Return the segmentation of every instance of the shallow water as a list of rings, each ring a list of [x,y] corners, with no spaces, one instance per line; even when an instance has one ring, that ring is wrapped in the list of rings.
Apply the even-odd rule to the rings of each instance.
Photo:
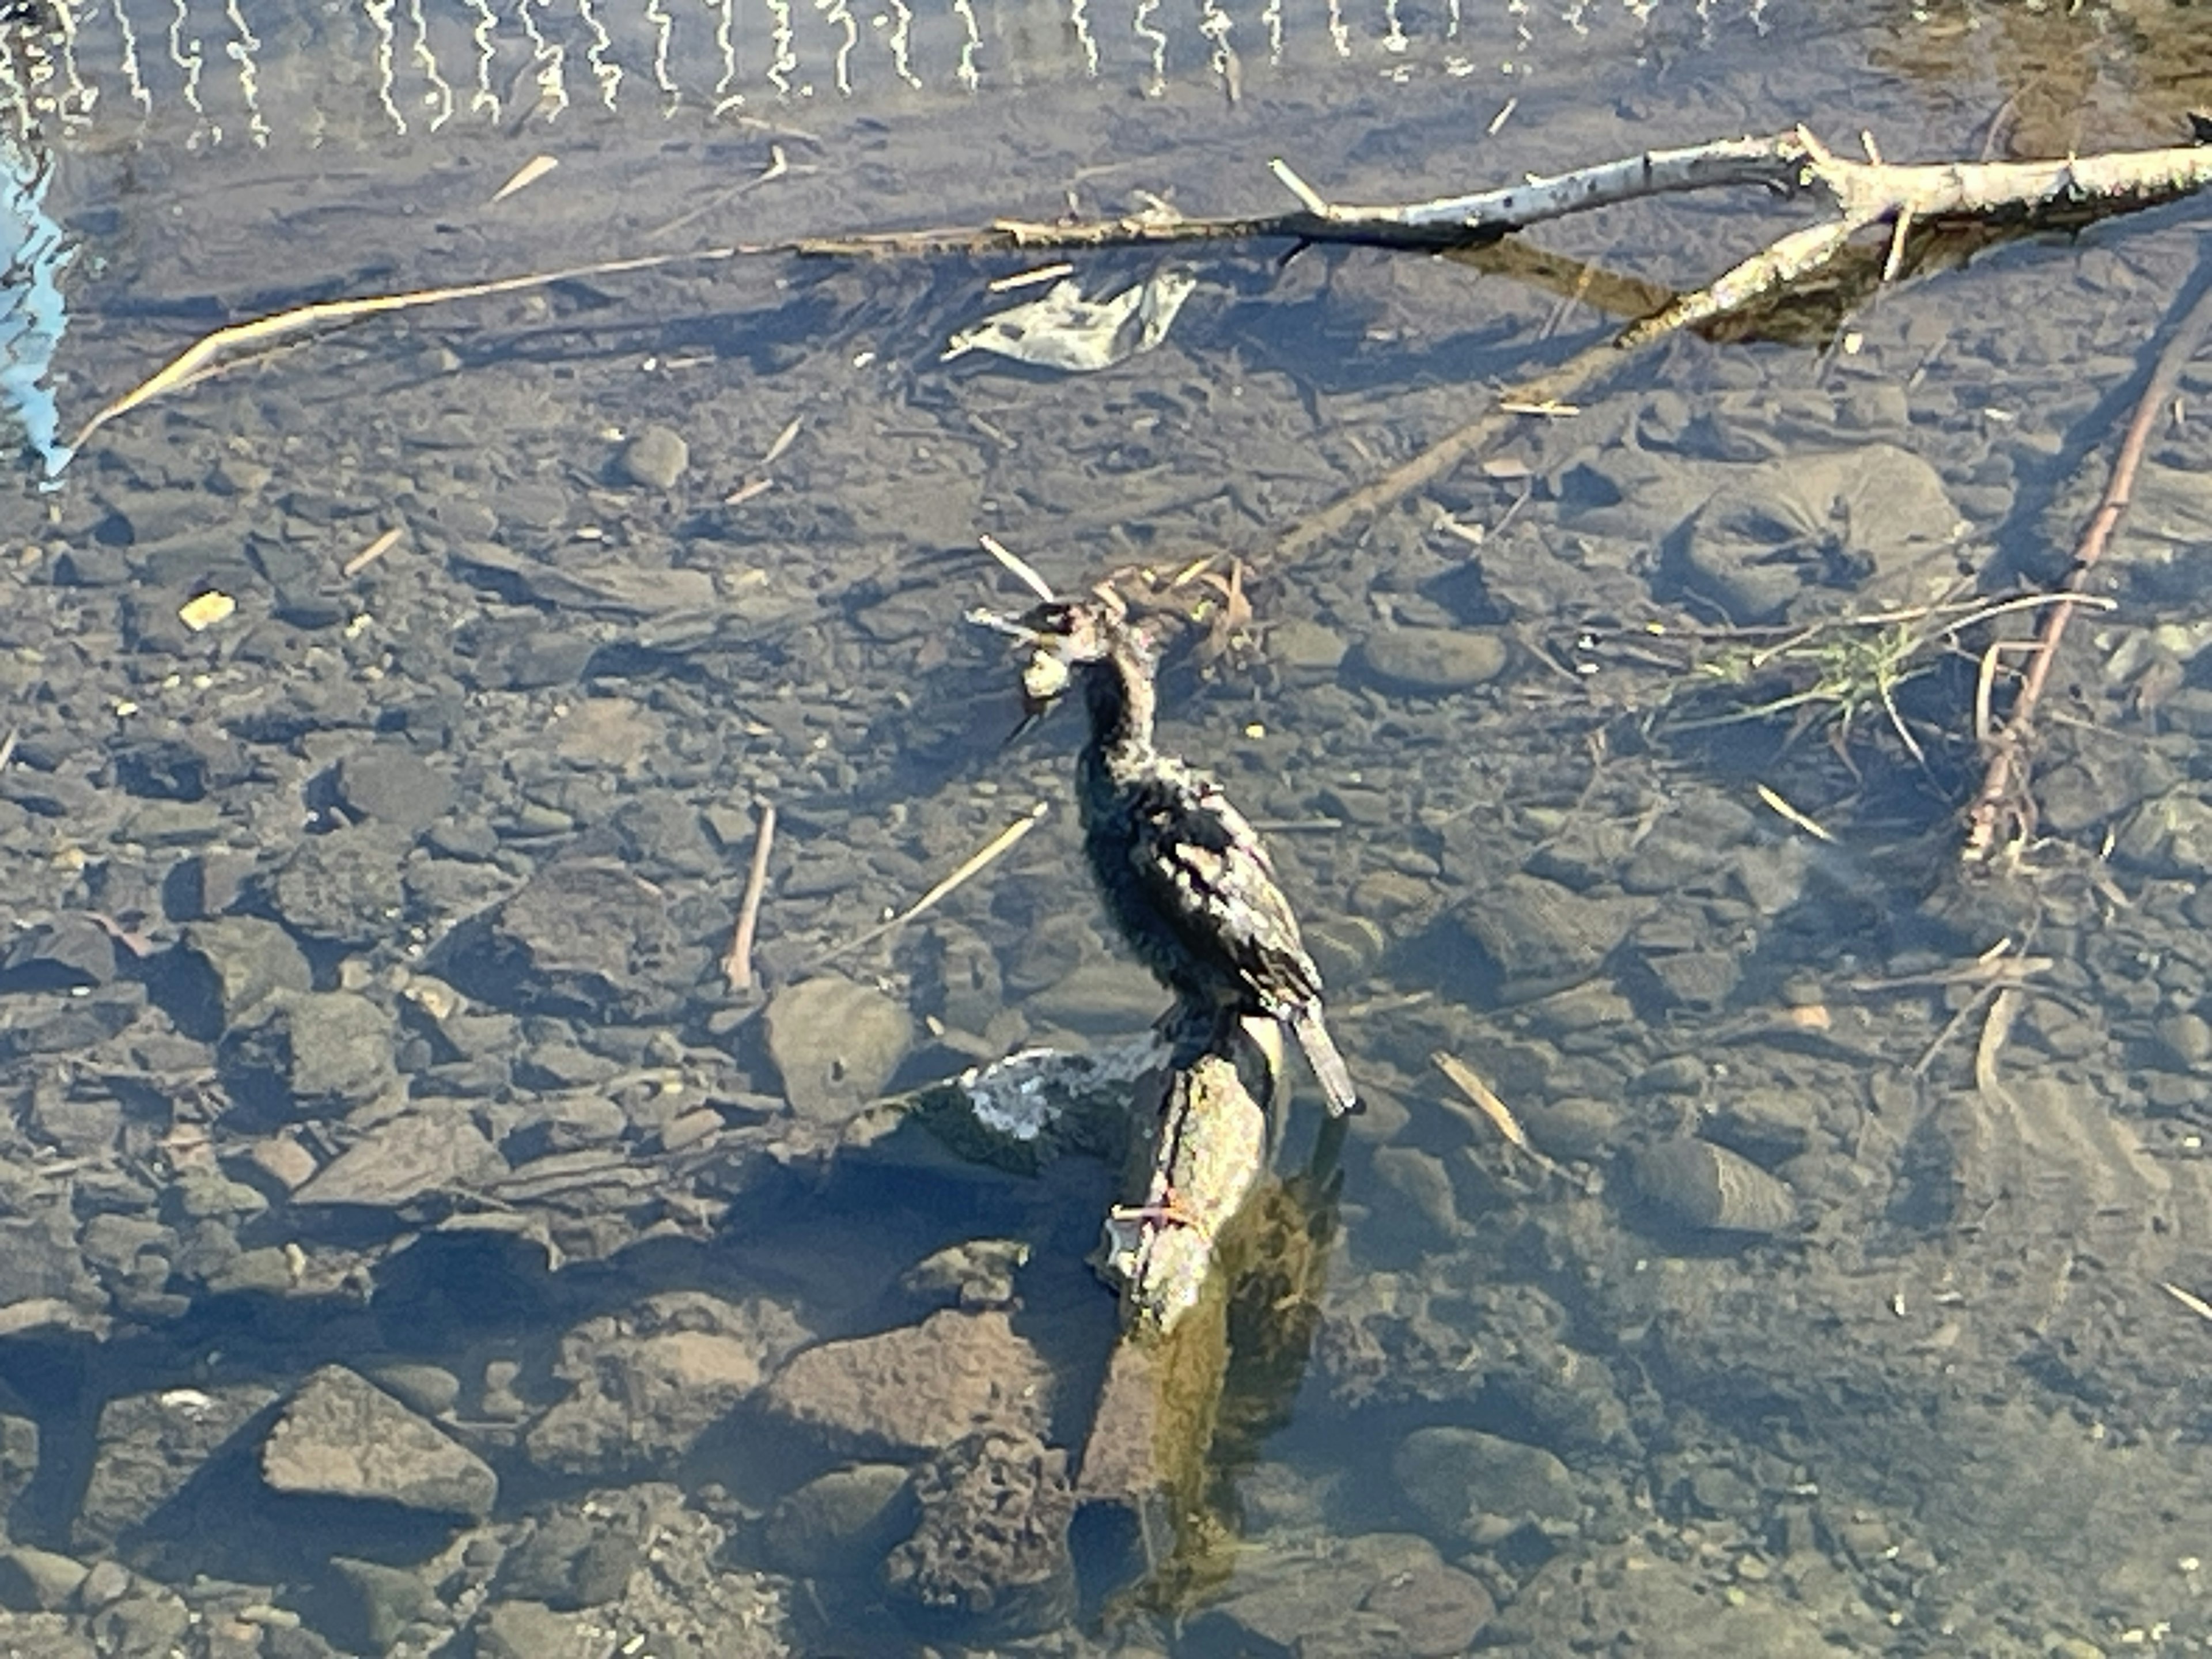
[[[52,480],[33,462],[7,487],[0,884],[16,925],[1,969],[0,1489],[7,1636],[32,1652],[887,1652],[1023,1641],[1056,1651],[2020,1653],[2203,1647],[2205,1182],[2207,590],[2191,560],[2212,530],[2192,371],[2045,704],[2036,838],[2002,878],[1960,872],[1958,812],[1975,783],[1976,604],[2061,573],[2166,316],[2195,292],[2198,210],[2186,204],[1887,289],[1820,346],[1672,342],[1604,372],[1381,512],[1318,539],[1300,526],[1616,329],[1577,287],[1409,255],[1274,246],[1178,254],[1198,283],[1164,346],[1091,377],[939,356],[1019,260],[718,258],[453,301],[292,343],[108,423]],[[70,430],[211,328],[293,306],[702,247],[1015,216],[1273,210],[1272,156],[1341,200],[1398,200],[1791,123],[1917,159],[2176,143],[2212,70],[2185,9],[1771,5],[1027,9],[254,8],[87,8],[50,64],[19,173],[75,252],[34,260],[66,304],[0,332]],[[1015,667],[962,613],[1020,597],[975,545],[988,532],[1071,592],[1112,570],[1223,555],[1252,614],[1170,654],[1166,734],[1266,827],[1331,986],[1332,1023],[1370,1101],[1274,1312],[1240,1333],[1207,1497],[1237,1550],[1158,1559],[1152,1611],[1131,1611],[1111,1549],[1078,1522],[1081,1603],[1020,1629],[915,1607],[912,1465],[961,1491],[944,1447],[985,1422],[1003,1504],[975,1553],[1024,1562],[1089,1432],[1115,1309],[1086,1266],[1115,1182],[1093,1161],[1009,1179],[890,1131],[868,1103],[1030,1043],[1098,1047],[1145,1028],[1161,998],[1107,936],[1077,861],[1066,714],[1013,744]],[[1796,221],[1789,204],[1680,197],[1545,228],[1525,240],[1645,282],[1697,283]],[[780,822],[750,988],[722,971],[763,802]],[[1042,801],[1038,830],[908,927],[854,944]],[[1516,1152],[1431,1062],[1445,1051],[1480,1073],[1543,1157]],[[1141,279],[1158,259],[1077,255],[1090,292]],[[1319,1114],[1304,1079],[1279,1166],[1305,1163]],[[919,1351],[838,1346],[920,1327]]]

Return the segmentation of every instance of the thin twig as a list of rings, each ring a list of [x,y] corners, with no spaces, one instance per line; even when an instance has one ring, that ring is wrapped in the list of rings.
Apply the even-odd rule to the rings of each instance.
[[[1968,862],[1987,861],[2015,839],[2025,838],[2033,823],[2033,805],[2028,796],[2029,748],[2035,715],[2071,616],[2081,602],[2081,590],[2131,501],[2134,483],[2153,428],[2173,394],[2180,376],[2212,330],[2212,280],[2207,280],[2160,352],[2116,456],[2107,487],[2079,543],[2057,602],[2052,605],[2005,724],[1990,744],[1984,779],[1969,811],[1964,856]]]
[[[297,337],[383,314],[465,300],[532,290],[583,278],[647,270],[679,264],[727,261],[751,250],[734,246],[698,251],[611,259],[551,271],[526,274],[471,283],[310,304],[214,331],[201,337],[159,372],[95,413],[80,428],[70,447],[73,453],[104,426],[152,401],[222,371],[234,356],[274,347]]]
[[[1039,801],[1026,815],[1010,824],[945,878],[932,887],[912,904],[874,928],[845,941],[818,958],[816,966],[825,965],[894,933],[930,908],[1005,854],[1045,818],[1049,810],[1048,803]]]
[[[758,914],[763,895],[776,824],[776,811],[773,804],[763,804],[750,868],[730,947],[722,964],[727,984],[735,993],[750,989],[753,982],[752,957]]]

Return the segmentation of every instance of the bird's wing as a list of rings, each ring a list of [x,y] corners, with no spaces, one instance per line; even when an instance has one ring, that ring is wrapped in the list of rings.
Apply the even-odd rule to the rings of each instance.
[[[1256,833],[1212,781],[1195,774],[1164,775],[1139,793],[1130,858],[1146,892],[1189,953],[1241,979],[1271,1001],[1296,1002],[1319,994],[1319,975],[1304,946],[1297,919],[1276,882],[1270,856]]]

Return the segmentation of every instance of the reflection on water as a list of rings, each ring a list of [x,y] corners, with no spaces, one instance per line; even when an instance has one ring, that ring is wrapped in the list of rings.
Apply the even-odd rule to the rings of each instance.
[[[2198,258],[2190,205],[1885,287],[1802,345],[1675,340],[1297,557],[1296,528],[1615,326],[1583,289],[1591,268],[1674,285],[1724,269],[1789,210],[1668,202],[1546,230],[1553,260],[1456,262],[1273,248],[1211,254],[1164,344],[1096,376],[939,359],[1012,264],[752,262],[574,283],[366,325],[240,366],[102,429],[53,490],[9,489],[0,620],[0,1636],[52,1653],[891,1653],[988,1641],[1075,1652],[2087,1653],[2204,1644],[2205,1066],[2212,1061],[2207,441],[2190,400],[2155,432],[2098,617],[2076,627],[2034,763],[2039,833],[2002,875],[1966,877],[1955,818],[2033,617],[1994,603],[2064,559],[2150,340]],[[1817,6],[1224,7],[386,5],[301,11],[101,3],[57,15],[22,212],[17,398],[33,444],[136,380],[209,326],[276,305],[707,240],[1054,212],[1251,206],[1275,153],[1347,197],[1427,191],[1802,119],[1925,155],[1978,154],[2036,47],[2087,64],[2094,106],[2158,136],[2194,60],[2161,9],[1951,9],[1875,23]],[[1196,623],[1168,654],[1163,728],[1267,829],[1369,1109],[1320,1179],[1292,1176],[1241,1241],[1241,1288],[1130,1402],[1113,1297],[1086,1264],[1122,1183],[1093,1139],[982,1166],[884,1101],[1029,1045],[1105,1051],[1160,1011],[1080,879],[1065,723],[1012,744],[1017,670],[961,615],[1012,597],[974,542],[989,532],[1066,590],[1135,562]],[[1043,802],[1036,832],[901,929],[855,944]],[[777,810],[750,986],[726,967],[764,803]],[[1097,292],[1149,274],[1120,254],[1078,273]],[[541,149],[560,169],[496,204],[498,185]]]
[[[0,140],[0,278],[6,292],[0,299],[0,404],[48,476],[58,472],[68,457],[59,438],[59,415],[49,380],[55,356],[67,328],[67,307],[60,284],[74,253],[64,231],[46,213],[45,200],[52,175],[49,163],[25,153],[11,141]]]

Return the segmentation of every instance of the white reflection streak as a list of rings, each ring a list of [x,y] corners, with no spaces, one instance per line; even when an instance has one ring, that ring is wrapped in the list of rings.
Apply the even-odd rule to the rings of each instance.
[[[964,23],[967,38],[963,45],[956,76],[965,89],[973,94],[980,87],[980,73],[976,62],[976,56],[981,43],[976,16],[969,0],[954,0],[953,9]]]
[[[380,101],[399,135],[404,135],[409,130],[394,99],[394,47],[396,34],[392,20],[395,0],[364,0],[365,9],[378,35],[375,60],[378,78],[377,91]]]
[[[195,38],[187,51],[182,33],[188,21],[185,0],[173,0],[173,15],[168,31],[168,51],[173,61],[185,72],[183,95],[189,107],[204,122],[206,112],[198,95],[202,64],[200,44]],[[220,129],[212,129],[219,143]]]
[[[538,27],[533,10],[533,0],[518,0],[517,16],[532,47],[532,60],[539,68],[535,80],[538,89],[538,106],[544,110],[549,122],[569,106],[570,100],[565,88],[565,47],[560,43],[550,41]]]
[[[1133,32],[1152,45],[1152,80],[1145,89],[1145,96],[1156,98],[1163,96],[1165,92],[1167,34],[1152,26],[1151,17],[1158,9],[1159,0],[1139,0],[1133,22]]]
[[[895,20],[889,41],[896,72],[905,84],[920,90],[923,83],[912,67],[910,54],[913,11],[902,0],[889,0]],[[1079,7],[1082,0],[1074,0]]]
[[[82,76],[76,59],[76,22],[73,0],[58,0],[61,32],[61,68],[66,90],[60,101],[59,112],[65,130],[78,130],[89,122],[91,111],[98,98],[98,88],[87,84]]]
[[[429,124],[429,131],[434,133],[450,120],[457,106],[453,89],[442,76],[437,58],[428,42],[427,23],[422,0],[409,0],[409,15],[413,34],[412,56],[430,84],[433,92],[425,98],[425,105],[437,109]],[[229,0],[234,8],[236,0]]]
[[[496,50],[494,35],[498,22],[487,0],[466,0],[476,18],[471,30],[476,50],[476,78],[469,107],[471,115],[488,112],[494,125],[501,119],[501,103],[492,88],[492,72]]]
[[[1407,49],[1409,42],[1401,27],[1397,0],[1385,0],[1385,15],[1389,31],[1382,44],[1384,51],[1395,54],[1403,54]]]
[[[237,37],[225,46],[226,53],[238,64],[240,97],[248,112],[248,135],[255,149],[265,148],[271,132],[259,109],[258,68],[254,56],[263,44],[252,33],[236,0],[226,0],[226,12]]]
[[[772,20],[771,38],[773,55],[767,76],[781,98],[787,99],[791,91],[790,71],[797,66],[797,60],[792,50],[794,40],[790,0],[766,0]]]
[[[723,70],[714,88],[714,113],[717,118],[732,108],[742,107],[744,101],[743,93],[733,90],[739,71],[733,34],[735,24],[734,11],[735,0],[707,0],[716,16],[714,37]]]
[[[1087,77],[1096,79],[1098,74],[1099,57],[1097,44],[1090,27],[1086,0],[1070,0],[1070,24],[1083,51]]]
[[[1199,27],[1201,36],[1210,42],[1213,49],[1209,68],[1229,90],[1232,100],[1236,98],[1240,82],[1236,54],[1229,39],[1234,25],[1231,17],[1213,0],[1204,0]]]
[[[647,0],[646,15],[656,30],[653,68],[655,82],[664,94],[664,116],[672,116],[681,103],[681,89],[671,73],[670,60],[673,19],[660,0]]]
[[[1267,32],[1269,44],[1269,61],[1272,65],[1279,66],[1282,61],[1285,39],[1282,0],[1268,0],[1261,14],[1261,21]],[[1459,0],[1451,0],[1455,7]]]
[[[590,0],[577,0],[578,15],[591,33],[592,41],[586,51],[587,63],[601,87],[604,104],[610,112],[617,111],[617,91],[625,72],[607,56],[613,44],[610,32],[603,25]]]
[[[834,76],[838,92],[849,95],[852,90],[849,71],[851,56],[857,44],[857,27],[846,0],[815,0],[816,9],[823,15],[828,22],[842,30],[842,39],[836,52]]]
[[[1348,58],[1351,55],[1349,33],[1343,16],[1341,0],[1328,0],[1328,30],[1332,42],[1340,58]]]
[[[153,106],[150,94],[143,80],[138,55],[136,33],[122,0],[111,0],[111,11],[117,23],[121,41],[120,66],[131,97],[145,113],[150,113]]]

